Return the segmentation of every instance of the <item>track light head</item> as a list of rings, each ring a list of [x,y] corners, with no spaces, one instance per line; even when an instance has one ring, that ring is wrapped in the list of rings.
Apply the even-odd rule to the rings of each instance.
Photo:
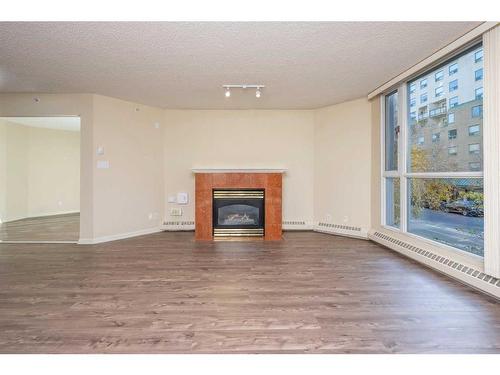
[[[230,89],[228,88],[226,88],[225,95],[225,97],[229,98],[231,95]]]
[[[258,88],[257,87],[256,92],[255,96],[256,94],[256,98],[260,98],[261,97],[261,93],[260,88]]]

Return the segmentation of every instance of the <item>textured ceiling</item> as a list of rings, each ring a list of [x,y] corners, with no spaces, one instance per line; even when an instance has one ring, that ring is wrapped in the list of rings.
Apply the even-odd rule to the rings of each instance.
[[[95,93],[166,108],[316,108],[364,96],[375,88],[476,26],[478,22],[233,22],[86,23],[30,23],[4,23],[0,24],[0,92]],[[261,99],[256,99],[254,91],[236,92],[225,99],[221,84],[262,84],[266,85]]]
[[[0,117],[0,120],[5,120],[9,122],[17,124],[31,127],[52,129],[55,130],[62,130],[78,132],[80,131],[80,117],[67,117]]]

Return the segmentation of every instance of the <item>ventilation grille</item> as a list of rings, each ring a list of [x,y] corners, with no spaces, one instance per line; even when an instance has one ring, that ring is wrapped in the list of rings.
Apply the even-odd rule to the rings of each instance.
[[[477,279],[495,286],[500,287],[500,279],[488,275],[475,269],[471,268],[442,256],[440,256],[429,251],[417,247],[409,244],[405,242],[379,232],[375,232],[373,236],[383,240],[402,247],[419,255],[427,258],[448,267],[461,272]]]
[[[282,224],[285,225],[306,225],[305,221],[283,221]]]
[[[181,226],[190,225],[194,225],[194,221],[165,221],[163,224],[167,226]]]
[[[337,224],[325,223],[321,223],[321,222],[317,224],[319,225],[317,226],[322,227],[333,228],[337,229],[353,231],[361,232],[362,229],[359,227],[350,226]]]

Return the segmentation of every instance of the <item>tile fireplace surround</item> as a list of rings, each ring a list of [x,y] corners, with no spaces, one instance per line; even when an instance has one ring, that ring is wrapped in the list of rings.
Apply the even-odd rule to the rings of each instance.
[[[264,240],[280,240],[282,237],[282,176],[284,170],[273,169],[265,170],[259,169],[254,170],[194,169],[195,177],[195,236],[196,240],[213,240],[213,226],[212,219],[213,189],[261,189],[265,190],[265,221],[264,225],[265,231]]]

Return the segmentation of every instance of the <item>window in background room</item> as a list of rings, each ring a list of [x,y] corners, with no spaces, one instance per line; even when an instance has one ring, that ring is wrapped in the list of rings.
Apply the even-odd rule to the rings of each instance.
[[[420,82],[420,89],[425,89],[427,86],[427,79],[422,79]]]
[[[422,95],[421,93],[420,99],[420,103],[422,104],[426,103],[428,98],[427,93],[423,93]]]
[[[407,149],[403,154],[406,163],[405,184],[406,188],[403,192],[402,202],[407,202],[405,207],[406,215],[402,218],[403,226],[410,233],[476,255],[483,256],[483,238],[484,234],[482,138],[483,92],[482,87],[474,87],[479,76],[482,80],[482,47],[476,47],[468,50],[452,60],[408,83],[409,86],[426,79],[434,77],[437,82],[441,80],[443,70],[447,69],[454,78],[449,84],[449,91],[445,92],[442,86],[435,88],[435,98],[428,101],[429,114],[428,118],[416,120],[409,116],[406,129]],[[435,129],[453,124],[446,137],[440,138]],[[432,134],[432,142],[420,142],[424,134]],[[409,93],[408,104],[411,97]]]
[[[441,70],[435,73],[435,81],[437,82],[443,80],[444,76],[444,74],[443,70]]]

